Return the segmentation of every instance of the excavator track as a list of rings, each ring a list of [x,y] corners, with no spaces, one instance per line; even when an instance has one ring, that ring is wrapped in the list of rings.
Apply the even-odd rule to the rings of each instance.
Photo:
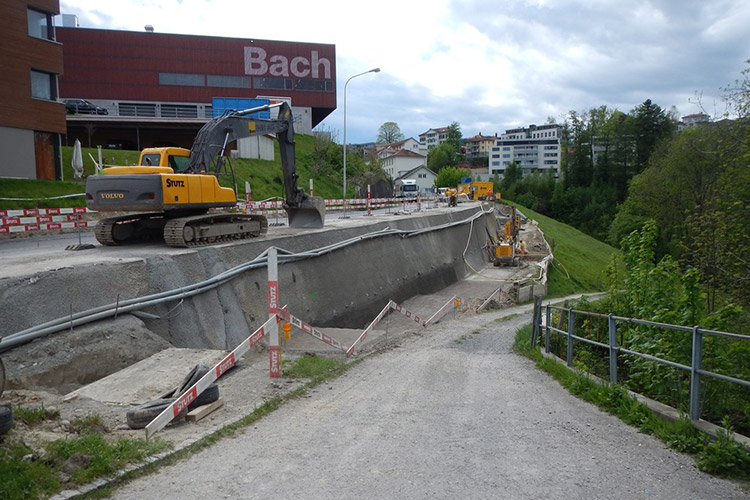
[[[113,246],[135,242],[158,241],[162,239],[163,229],[167,221],[163,213],[145,213],[125,216],[105,218],[100,220],[95,227],[95,238],[102,244],[108,246]]]
[[[264,216],[233,213],[215,213],[209,214],[176,218],[168,220],[163,231],[164,242],[168,245],[174,247],[190,247],[217,244],[265,235],[269,226],[267,220]]]

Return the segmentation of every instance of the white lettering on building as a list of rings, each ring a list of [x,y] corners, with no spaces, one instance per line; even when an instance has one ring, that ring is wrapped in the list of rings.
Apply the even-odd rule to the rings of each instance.
[[[329,59],[320,57],[318,51],[311,51],[310,57],[298,56],[292,58],[291,63],[287,57],[280,55],[269,55],[265,49],[258,47],[244,47],[245,74],[259,76],[269,75],[279,77],[288,77],[292,76],[300,78],[312,77],[316,79],[320,78],[331,79],[331,63]]]

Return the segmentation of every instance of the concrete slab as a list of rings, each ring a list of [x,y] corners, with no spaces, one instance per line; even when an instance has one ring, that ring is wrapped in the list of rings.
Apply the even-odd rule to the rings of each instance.
[[[105,403],[120,405],[129,405],[140,404],[158,398],[167,391],[176,387],[196,364],[201,364],[212,367],[226,355],[226,351],[216,350],[176,348],[168,348],[126,368],[85,386],[65,396],[67,398],[77,395]]]

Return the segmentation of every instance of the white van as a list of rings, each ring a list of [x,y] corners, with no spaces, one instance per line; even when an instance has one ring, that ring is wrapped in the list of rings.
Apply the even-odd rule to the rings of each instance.
[[[415,179],[401,179],[396,181],[396,198],[416,198],[419,191],[419,187]]]

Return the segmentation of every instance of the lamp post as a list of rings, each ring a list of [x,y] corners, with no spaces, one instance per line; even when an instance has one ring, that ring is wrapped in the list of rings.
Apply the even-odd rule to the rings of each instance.
[[[343,183],[343,214],[342,218],[347,218],[346,213],[346,156],[347,147],[346,132],[346,94],[348,83],[354,78],[370,73],[376,73],[380,71],[380,68],[376,68],[351,76],[345,83],[344,89],[343,106]]]

